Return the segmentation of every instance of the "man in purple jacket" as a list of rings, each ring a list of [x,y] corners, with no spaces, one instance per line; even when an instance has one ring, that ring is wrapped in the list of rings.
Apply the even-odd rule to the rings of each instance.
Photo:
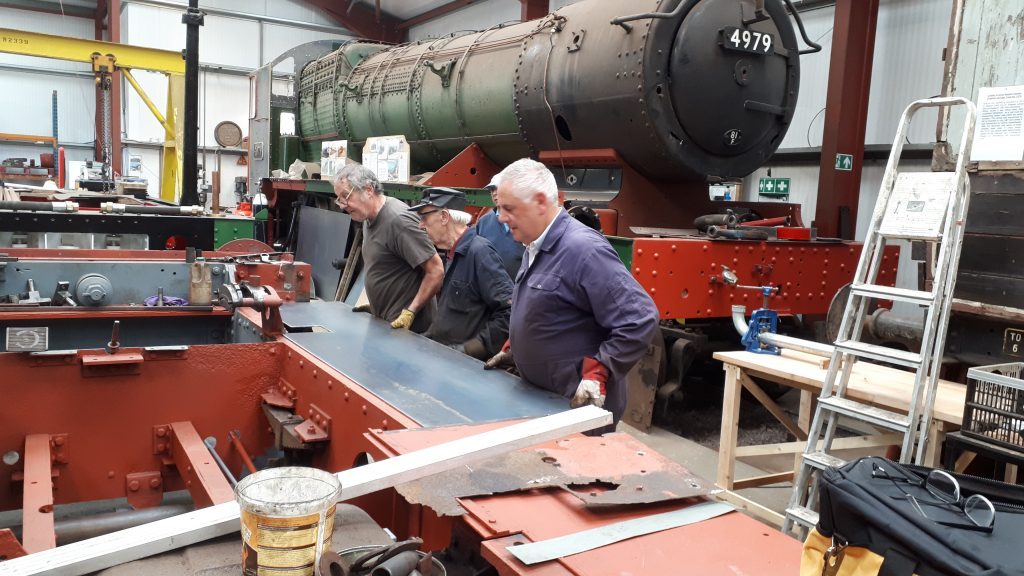
[[[612,411],[616,424],[626,409],[626,375],[647,350],[658,324],[658,312],[652,300],[624,266],[608,241],[598,232],[571,218],[560,206],[555,178],[542,163],[523,158],[502,171],[497,193],[500,221],[508,224],[514,238],[527,246],[513,292],[509,344],[486,363],[485,368],[515,365],[526,381],[571,399],[571,407],[592,403]]]

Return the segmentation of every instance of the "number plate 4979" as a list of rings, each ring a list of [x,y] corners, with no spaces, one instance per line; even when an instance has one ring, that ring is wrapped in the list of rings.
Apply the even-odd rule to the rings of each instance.
[[[725,27],[722,31],[722,44],[724,48],[734,50],[759,54],[767,54],[772,51],[774,44],[774,38],[771,34],[733,27]]]
[[[1024,356],[1024,330],[1009,328],[1005,330],[1003,350],[1005,354],[1016,356]]]

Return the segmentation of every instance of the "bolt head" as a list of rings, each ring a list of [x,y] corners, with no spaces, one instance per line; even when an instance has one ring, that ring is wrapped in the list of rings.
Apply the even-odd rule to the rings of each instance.
[[[140,486],[139,482],[136,480],[132,480],[129,484],[129,490],[133,492],[135,492],[139,490]]]

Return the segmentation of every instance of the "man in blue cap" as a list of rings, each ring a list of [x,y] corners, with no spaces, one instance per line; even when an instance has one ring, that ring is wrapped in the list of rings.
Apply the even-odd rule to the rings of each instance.
[[[409,209],[419,214],[420,226],[438,249],[447,252],[443,285],[439,295],[437,313],[431,326],[424,335],[481,360],[489,358],[499,350],[507,338],[512,294],[512,283],[495,248],[474,229],[468,226],[472,216],[462,210],[466,203],[464,193],[448,188],[430,188],[425,190],[422,202]]]
[[[480,217],[477,222],[476,227],[477,233],[491,242],[502,259],[504,266],[510,278],[514,279],[519,270],[525,245],[514,239],[508,225],[499,221],[499,210],[497,206],[497,191],[500,175],[495,175],[486,187],[490,192],[492,201],[495,205],[494,210]]]

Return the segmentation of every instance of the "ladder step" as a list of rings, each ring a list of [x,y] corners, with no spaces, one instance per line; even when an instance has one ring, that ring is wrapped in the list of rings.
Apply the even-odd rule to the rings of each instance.
[[[934,294],[930,292],[914,290],[869,284],[853,284],[852,291],[855,295],[881,299],[887,299],[924,305],[928,305],[934,303]]]
[[[786,508],[786,516],[792,519],[797,523],[807,528],[814,528],[817,524],[819,517],[818,512],[802,506],[791,508]]]
[[[803,456],[805,463],[816,468],[823,470],[827,468],[840,468],[848,462],[840,458],[831,455],[824,452],[818,451],[819,452],[805,453]]]
[[[916,369],[921,366],[921,356],[916,353],[900,350],[884,346],[871,344],[853,340],[844,340],[836,342],[835,346],[842,352],[876,360],[900,365]]]
[[[819,405],[839,414],[843,415],[889,429],[905,433],[909,428],[909,419],[906,415],[872,406],[846,398],[837,397],[819,399]]]

